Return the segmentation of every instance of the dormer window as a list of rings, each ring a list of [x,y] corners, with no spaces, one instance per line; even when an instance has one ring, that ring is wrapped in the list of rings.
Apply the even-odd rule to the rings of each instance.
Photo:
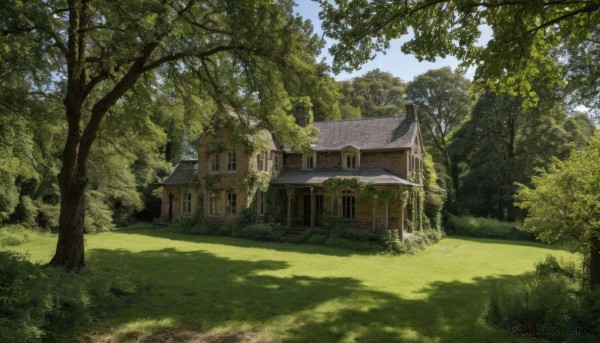
[[[342,168],[344,169],[351,170],[358,169],[360,164],[360,156],[359,152],[356,148],[352,147],[348,147],[342,151]]]
[[[345,169],[356,169],[357,165],[357,157],[355,153],[349,153],[345,155]]]
[[[312,153],[307,153],[303,155],[303,170],[314,170],[316,166],[316,157],[314,152],[310,152]]]

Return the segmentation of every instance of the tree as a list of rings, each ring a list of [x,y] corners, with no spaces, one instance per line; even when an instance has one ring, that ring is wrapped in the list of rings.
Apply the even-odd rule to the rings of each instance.
[[[418,105],[420,122],[426,144],[433,147],[433,156],[435,161],[443,166],[445,170],[445,174],[450,176],[451,185],[449,189],[450,203],[454,204],[455,193],[458,188],[459,169],[450,153],[450,146],[455,132],[465,120],[471,109],[472,101],[469,95],[470,82],[461,74],[453,71],[448,67],[435,70],[430,70],[416,77],[407,87],[407,99]]]
[[[492,216],[502,220],[506,219],[513,220],[520,215],[514,207],[515,182],[527,184],[537,168],[543,167],[551,157],[565,159],[575,147],[582,145],[592,136],[584,136],[585,129],[579,130],[581,122],[573,121],[566,117],[565,104],[558,93],[538,91],[541,99],[537,107],[524,110],[521,106],[523,100],[518,97],[489,93],[482,95],[475,105],[470,119],[457,131],[451,150],[456,162],[463,165],[459,186],[459,194],[457,206],[460,212],[465,212],[482,216]],[[580,134],[580,141],[571,141]]]
[[[364,75],[345,82],[352,85],[343,85],[341,90],[344,97],[341,103],[343,108],[359,108],[360,112],[363,117],[384,117],[397,116],[404,112],[404,106],[405,84],[401,79],[378,69],[376,69],[368,72]],[[351,109],[352,114],[347,117],[355,117],[356,113]]]
[[[572,1],[568,0],[545,1],[455,0],[419,0],[411,1],[377,0],[370,1],[320,0],[322,8],[321,16],[324,20],[323,27],[325,35],[337,40],[330,50],[334,58],[335,71],[354,69],[373,57],[373,52],[388,49],[392,40],[412,34],[412,38],[402,45],[402,52],[414,54],[419,60],[433,61],[437,57],[456,56],[464,67],[473,65],[477,67],[474,79],[475,85],[481,89],[490,88],[495,91],[522,96],[527,106],[534,106],[537,98],[530,81],[541,75],[548,76],[546,85],[552,86],[564,79],[556,54],[551,53],[564,41],[577,48],[589,37],[590,31],[600,26],[600,2],[593,0]],[[483,46],[478,42],[483,30],[492,31],[492,39]]]
[[[588,261],[588,274],[591,288],[600,288],[600,172],[600,133],[596,133],[586,148],[578,152],[573,152],[569,158],[564,161],[554,159],[546,169],[542,169],[532,180],[532,188],[519,184],[519,189],[516,196],[518,206],[529,212],[523,224],[543,241],[552,242],[563,240],[574,241],[578,243],[584,254],[587,249]]]
[[[165,80],[173,80],[174,87],[209,97],[224,111],[225,106],[254,115],[267,126],[274,127],[284,141],[292,140],[298,144],[308,144],[310,131],[295,126],[286,111],[290,106],[284,83],[290,70],[311,75],[314,71],[314,57],[320,42],[309,34],[311,25],[292,15],[293,3],[287,0],[257,0],[240,2],[184,1],[127,1],[110,2],[90,0],[53,0],[38,2],[13,0],[0,6],[1,43],[4,52],[3,59],[12,73],[21,75],[38,94],[53,93],[62,96],[67,130],[58,180],[60,192],[59,234],[56,252],[50,263],[72,269],[85,267],[83,232],[85,213],[85,190],[89,182],[88,169],[92,149],[106,116],[110,117],[115,106],[133,101],[138,93],[161,87]],[[130,118],[141,123],[146,122],[148,113],[128,112]],[[138,87],[142,79],[145,87]]]

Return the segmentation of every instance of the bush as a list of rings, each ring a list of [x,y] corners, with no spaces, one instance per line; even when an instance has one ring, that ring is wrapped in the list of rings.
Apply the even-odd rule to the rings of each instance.
[[[225,236],[231,236],[231,228],[227,226],[214,222],[208,222],[193,226],[189,228],[187,233],[199,235]]]
[[[29,235],[25,229],[22,226],[14,224],[15,225],[9,225],[4,227],[0,229],[0,246],[16,246],[29,241]]]
[[[466,216],[457,216],[449,215],[448,219],[447,232],[453,234],[464,236],[483,238],[496,238],[512,240],[516,240],[535,241],[536,239],[533,234],[524,230],[518,222],[507,222],[489,218]]]
[[[28,261],[27,256],[21,254],[0,252],[0,297],[3,301],[0,310],[0,342],[66,342],[79,326],[90,323],[97,319],[110,314],[117,308],[140,292],[139,284],[131,280],[131,271],[119,271],[111,274],[85,271],[74,273],[52,268],[43,268]]]
[[[234,237],[245,238],[260,241],[283,242],[283,238],[285,233],[281,227],[272,224],[268,224],[256,224],[242,228],[236,227],[233,228],[232,235]]]
[[[499,327],[510,327],[513,334],[530,336],[534,335],[549,340],[571,341],[569,340],[596,342],[600,331],[600,291],[580,290],[581,282],[577,282],[583,275],[582,271],[577,269],[574,264],[568,264],[558,261],[552,256],[547,256],[545,260],[536,264],[536,271],[532,279],[509,288],[498,288],[493,290],[486,316],[490,323]],[[585,335],[570,332],[568,337],[561,335],[546,335],[543,330],[537,328],[563,328],[572,325],[586,331]]]
[[[256,223],[256,221],[257,217],[256,212],[257,211],[252,208],[248,207],[241,210],[236,220],[236,226],[241,227],[246,227]]]
[[[311,234],[309,238],[305,241],[307,244],[311,244],[318,245],[324,244],[324,242],[328,239],[328,235],[315,233],[313,234]]]

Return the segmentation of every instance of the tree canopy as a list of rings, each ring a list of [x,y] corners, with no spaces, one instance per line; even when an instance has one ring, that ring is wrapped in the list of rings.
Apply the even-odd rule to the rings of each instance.
[[[52,0],[41,2],[13,0],[0,5],[0,43],[2,58],[0,87],[14,98],[1,104],[10,114],[19,112],[21,104],[43,97],[52,97],[63,112],[61,122],[66,140],[63,146],[58,181],[60,197],[59,235],[57,250],[51,263],[77,269],[85,265],[83,242],[86,186],[101,187],[90,175],[102,176],[102,170],[96,173],[92,165],[101,155],[100,151],[120,140],[136,147],[140,141],[126,141],[136,132],[151,132],[161,140],[165,140],[153,119],[157,113],[146,105],[161,100],[156,94],[159,89],[170,99],[185,95],[185,110],[201,112],[200,124],[205,125],[217,114],[233,110],[243,114],[242,121],[257,123],[256,127],[246,126],[249,131],[265,128],[271,129],[283,143],[292,142],[297,146],[310,145],[312,130],[298,127],[287,113],[294,98],[305,96],[309,85],[322,80],[323,70],[315,61],[316,52],[322,47],[322,40],[313,35],[310,23],[293,14],[293,2],[288,0],[218,1],[142,1]],[[338,97],[334,89],[322,96]],[[29,108],[24,111],[33,116],[39,115]],[[115,157],[106,156],[116,164]]]
[[[344,118],[377,117],[384,117],[397,116],[404,113],[404,99],[406,86],[402,79],[394,76],[390,73],[375,69],[362,76],[356,77],[349,81],[343,81],[341,91],[343,97],[341,100],[341,108],[348,113],[342,113]]]
[[[414,54],[419,60],[433,61],[437,57],[455,56],[461,61],[463,67],[476,66],[474,81],[476,86],[523,97],[526,106],[533,106],[537,100],[537,94],[530,81],[544,75],[547,86],[563,82],[564,76],[556,50],[564,41],[576,50],[591,39],[590,32],[600,26],[600,2],[593,0],[572,1],[566,0],[551,1],[423,0],[410,1],[376,0],[367,1],[319,0],[322,7],[321,17],[324,21],[323,28],[326,35],[339,41],[330,50],[334,58],[334,70],[338,71],[356,68],[373,57],[374,52],[389,49],[391,40],[413,34],[412,38],[402,45],[402,52]],[[478,41],[486,27],[493,33],[490,41],[483,45]]]
[[[518,206],[528,210],[528,214],[524,224],[541,239],[548,242],[564,240],[576,242],[583,252],[587,251],[589,259],[589,274],[592,287],[600,288],[600,172],[600,133],[596,133],[586,148],[581,151],[573,152],[570,157],[564,161],[554,159],[548,168],[539,170],[539,174],[533,177],[531,188],[521,184],[516,197]]]

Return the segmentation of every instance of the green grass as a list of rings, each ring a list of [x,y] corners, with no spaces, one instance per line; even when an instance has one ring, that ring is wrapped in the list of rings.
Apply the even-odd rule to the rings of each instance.
[[[256,242],[226,237],[192,236],[173,232],[167,228],[147,229],[139,228],[85,236],[89,268],[109,269],[126,268],[144,276],[150,288],[140,301],[129,305],[111,317],[83,330],[80,336],[91,340],[146,341],[150,342],[175,341],[348,342],[504,342],[514,340],[509,331],[489,327],[483,318],[491,290],[501,284],[510,284],[529,277],[535,263],[549,254],[569,259],[575,258],[567,252],[536,243],[484,239],[448,238],[415,255],[387,256],[362,254],[346,250],[319,246]],[[44,262],[50,260],[57,238],[51,235],[32,235],[29,241],[19,246],[2,248],[28,252],[32,260]]]

